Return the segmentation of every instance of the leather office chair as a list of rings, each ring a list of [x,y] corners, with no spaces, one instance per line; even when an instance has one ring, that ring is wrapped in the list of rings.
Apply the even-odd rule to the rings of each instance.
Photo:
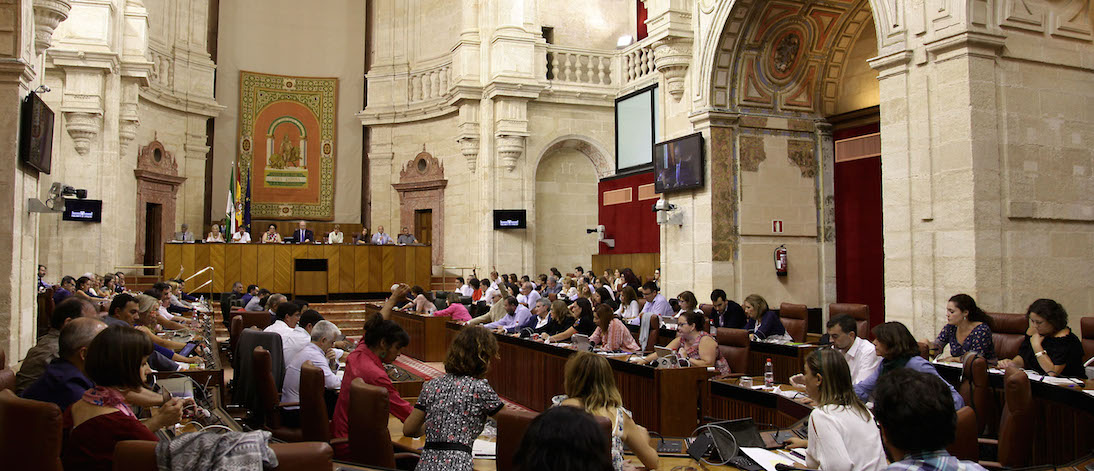
[[[779,316],[784,327],[788,335],[796,342],[804,342],[806,338],[808,313],[807,306],[803,304],[781,303],[779,312]]]
[[[6,362],[6,352],[0,347],[0,391],[5,390],[14,390],[16,383],[16,372],[11,368],[7,367]]]
[[[234,357],[240,334],[242,333],[243,327],[243,323],[242,316],[238,315],[233,315],[230,321],[229,334],[229,354]]]
[[[703,312],[705,317],[709,320],[711,317],[713,310],[713,304],[699,304],[698,308]]]
[[[996,356],[1000,359],[1010,359],[1016,357],[1020,346],[1025,338],[1025,334],[1029,326],[1028,321],[1024,314],[992,313],[986,313],[992,320],[991,327]]]
[[[873,336],[870,330],[869,319],[869,306],[864,304],[844,303],[831,303],[829,306],[829,319],[834,318],[840,315],[849,315],[856,320],[856,335],[865,340],[871,340]]]
[[[6,368],[7,365],[6,360],[6,353],[3,348],[0,348],[0,368]]]
[[[498,471],[508,471],[516,468],[513,459],[525,432],[533,419],[538,415],[534,412],[521,410],[513,410],[505,408],[495,416],[497,424],[496,464]]]
[[[917,341],[918,348],[919,350],[919,354],[923,359],[930,360],[929,351],[929,344],[923,341]]]
[[[243,311],[238,314],[242,316],[242,322],[243,328],[256,327],[259,329],[264,329],[271,324],[269,311]]]
[[[281,471],[308,471],[333,468],[333,450],[329,444],[316,442],[302,442],[300,443],[270,443],[270,447],[277,457],[279,465],[271,469]],[[158,471],[155,449],[158,442],[134,440],[126,440],[118,443],[114,449],[113,471]]]
[[[62,444],[62,412],[55,404],[18,398],[11,390],[2,390],[0,394],[0,463],[4,464],[4,469],[62,471],[63,467],[60,459]]]
[[[348,424],[349,460],[362,465],[410,470],[416,467],[419,455],[405,451],[397,451],[391,437],[388,427],[389,408],[390,404],[387,390],[381,387],[365,383],[362,379],[358,378],[351,381],[348,416]],[[406,450],[401,446],[399,450]]]
[[[727,377],[737,377],[745,375],[747,372],[749,360],[751,342],[747,331],[742,329],[718,328],[716,335],[719,351],[729,364],[731,373]]]
[[[992,468],[1016,468],[1028,466],[1030,461],[1036,415],[1029,380],[1025,372],[1013,366],[1006,368],[1004,383],[1004,404],[1000,420],[998,440],[980,439],[980,444],[995,445],[998,451],[996,462],[980,461],[981,466]]]
[[[638,344],[642,352],[653,352],[655,346],[659,345],[660,329],[661,321],[660,316],[654,315],[650,317],[649,328],[649,333],[647,339],[646,345]],[[635,338],[636,343],[640,341],[640,337],[636,333]]]
[[[330,423],[325,395],[326,390],[323,370],[309,362],[305,362],[301,367],[299,391],[300,401],[300,426],[302,434],[302,439],[306,441],[331,442]]]
[[[274,380],[272,369],[272,362],[270,352],[259,346],[254,348],[252,356],[253,368],[255,376],[259,405],[257,417],[261,422],[262,428],[271,432],[274,437],[284,441],[295,442],[303,441],[301,429],[283,426],[281,422],[281,409],[287,406],[295,406],[300,403],[280,403],[280,394]]]
[[[966,405],[975,412],[976,420],[976,434],[984,433],[990,436],[994,435],[999,419],[998,407],[994,392],[989,383],[988,367],[986,359],[980,356],[970,356],[964,361],[961,381],[958,390]]]
[[[1094,317],[1083,317],[1080,321],[1081,335],[1084,354],[1084,362],[1094,356]]]
[[[972,408],[967,406],[957,410],[957,416],[954,442],[947,447],[947,452],[961,460],[976,461],[979,459],[979,445],[977,435],[977,418],[975,413]]]

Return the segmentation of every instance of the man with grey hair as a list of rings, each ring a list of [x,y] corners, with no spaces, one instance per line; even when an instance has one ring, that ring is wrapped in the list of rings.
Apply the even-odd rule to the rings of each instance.
[[[282,294],[272,294],[267,298],[265,306],[270,316],[270,325],[273,325],[277,320],[276,312],[279,305],[287,301],[287,297]]]
[[[326,394],[328,415],[334,412],[337,399],[337,389],[340,385],[340,381],[331,368],[332,361],[334,343],[341,335],[340,329],[330,321],[322,320],[315,324],[311,331],[311,342],[287,361],[282,393],[282,402],[299,402],[301,368],[306,361],[323,371]],[[299,422],[299,407],[290,406],[285,408],[287,414],[283,414],[282,418],[286,426],[296,426]]]
[[[15,391],[18,395],[40,378],[46,370],[50,363],[59,358],[59,339],[60,333],[64,326],[81,317],[98,318],[99,313],[94,304],[81,298],[71,297],[56,305],[51,315],[49,328],[46,334],[39,338],[36,345],[28,351],[17,374]]]
[[[520,293],[517,297],[518,303],[530,308],[534,307],[536,303],[541,297],[539,293],[534,288],[533,284],[526,280],[521,286]]]
[[[22,395],[23,398],[55,403],[63,410],[83,396],[84,392],[95,385],[86,377],[84,370],[87,348],[95,336],[106,327],[106,323],[94,318],[84,317],[70,320],[60,331],[59,342],[59,358],[54,359],[46,368],[42,376],[25,390]]]
[[[543,296],[549,296],[553,294],[557,296],[562,290],[562,286],[558,282],[558,278],[552,274],[548,279],[543,291]]]

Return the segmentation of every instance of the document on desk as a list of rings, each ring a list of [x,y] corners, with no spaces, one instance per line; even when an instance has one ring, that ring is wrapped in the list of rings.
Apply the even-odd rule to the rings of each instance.
[[[473,459],[496,459],[496,442],[486,441],[487,440],[476,439],[472,447]]]
[[[767,471],[776,471],[776,464],[785,464],[789,466],[800,466],[795,460],[783,455],[761,448],[745,447],[741,447],[740,450],[759,465]]]

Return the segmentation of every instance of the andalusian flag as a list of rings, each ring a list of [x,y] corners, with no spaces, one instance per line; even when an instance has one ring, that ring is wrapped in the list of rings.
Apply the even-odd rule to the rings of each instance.
[[[226,239],[230,239],[231,235],[235,232],[237,224],[237,219],[242,216],[238,214],[237,207],[237,200],[239,193],[238,173],[234,161],[228,186],[228,196],[226,206],[226,221],[222,230],[225,234]]]

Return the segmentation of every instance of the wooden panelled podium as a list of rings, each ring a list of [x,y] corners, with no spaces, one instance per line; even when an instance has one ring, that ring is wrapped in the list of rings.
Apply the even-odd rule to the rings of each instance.
[[[190,290],[213,278],[212,284],[193,293],[196,295],[211,292],[220,293],[229,292],[233,283],[237,281],[266,288],[272,292],[306,295],[325,290],[327,294],[371,293],[389,292],[391,286],[398,282],[429,287],[431,275],[431,246],[282,244],[166,243],[164,249],[164,279],[185,278],[210,265],[214,271],[200,274],[186,284]],[[297,270],[297,260],[305,260],[306,269]],[[320,260],[326,261],[325,271],[314,269],[321,264]]]

